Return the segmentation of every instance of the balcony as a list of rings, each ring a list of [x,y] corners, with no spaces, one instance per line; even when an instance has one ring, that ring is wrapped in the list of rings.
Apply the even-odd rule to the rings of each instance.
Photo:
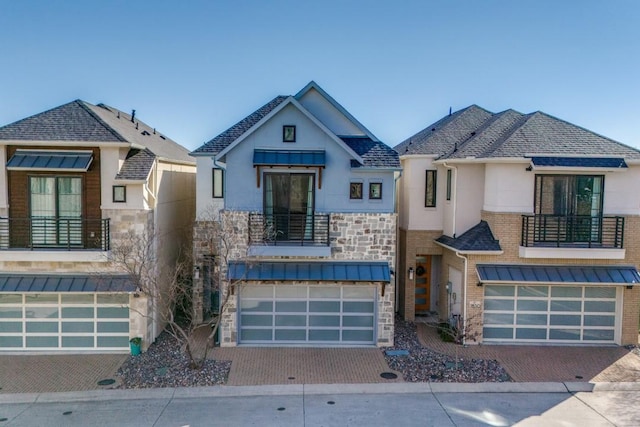
[[[522,215],[521,247],[548,248],[593,249],[623,249],[624,237],[624,217],[618,216],[577,216],[541,215]]]
[[[0,218],[0,250],[8,251],[17,250],[50,251],[108,251],[110,247],[110,219],[59,218],[34,217],[32,218]]]
[[[257,245],[301,247],[329,247],[329,214],[273,214],[267,215],[260,213],[251,213],[249,216],[249,237],[250,245]]]

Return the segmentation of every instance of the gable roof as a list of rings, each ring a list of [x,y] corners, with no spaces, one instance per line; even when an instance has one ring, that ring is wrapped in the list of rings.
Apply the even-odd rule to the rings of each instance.
[[[492,113],[477,106],[473,105],[447,116],[399,144],[394,148],[401,155],[421,154],[432,155],[439,159],[488,158],[525,158],[535,156],[598,156],[602,157],[613,156],[629,159],[640,159],[640,151],[636,149],[542,112],[524,114],[511,109],[498,113]]]
[[[379,141],[374,141],[365,136],[360,137],[342,136],[340,138],[357,154],[362,158],[363,162],[359,163],[356,159],[351,161],[351,166],[355,168],[360,167],[372,167],[401,168],[398,153],[390,147]]]
[[[487,222],[485,221],[482,221],[458,237],[451,237],[443,235],[436,239],[436,242],[455,250],[466,252],[471,251],[480,251],[484,252],[489,251],[491,252],[502,251],[498,240],[496,240]]]
[[[127,156],[115,178],[117,180],[146,180],[153,166],[156,156],[148,149],[130,149]]]

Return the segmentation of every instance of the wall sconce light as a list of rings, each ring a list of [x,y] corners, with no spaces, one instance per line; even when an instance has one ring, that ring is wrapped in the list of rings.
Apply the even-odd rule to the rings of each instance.
[[[409,267],[408,272],[408,276],[409,280],[413,280],[414,278],[414,271],[413,267]]]
[[[531,172],[533,168],[532,167],[530,164],[526,169],[525,167],[525,171]]]
[[[633,289],[633,285],[628,285],[627,284],[626,289]]]
[[[478,281],[477,284],[478,287],[482,287],[483,285],[484,284],[480,281]]]
[[[200,278],[200,268],[199,266],[195,266],[194,271],[194,279],[197,280]]]

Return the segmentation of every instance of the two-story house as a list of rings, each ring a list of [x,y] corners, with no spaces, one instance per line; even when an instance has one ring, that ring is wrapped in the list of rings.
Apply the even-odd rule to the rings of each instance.
[[[384,346],[393,344],[394,297],[395,293],[392,271],[395,263],[396,234],[395,191],[400,165],[397,153],[382,142],[313,81],[295,95],[277,97],[191,153],[197,160],[197,221],[194,234],[195,268],[204,271],[195,282],[202,312],[211,308],[211,273],[206,261],[216,254],[203,252],[202,236],[211,212],[233,216],[246,251],[221,268],[229,281],[242,280],[239,289],[231,295],[220,325],[222,346],[246,345],[339,346],[377,345]]]
[[[146,348],[160,332],[163,325],[151,310],[149,299],[139,293],[128,276],[110,261],[110,251],[131,233],[149,233],[173,244],[160,245],[158,240],[154,250],[160,262],[170,264],[175,261],[180,246],[191,246],[191,229],[195,213],[195,163],[186,149],[135,117],[109,106],[76,100],[0,128],[0,351],[38,352],[75,351],[127,351],[130,337],[141,336]]]
[[[471,341],[490,343],[628,344],[637,342],[640,290],[637,268],[640,262],[640,194],[634,189],[640,180],[640,151],[541,112],[522,114],[511,109],[497,114],[473,105],[439,120],[396,146],[403,168],[399,194],[399,310],[405,318],[412,320],[418,314],[438,312],[440,319],[460,320]]]

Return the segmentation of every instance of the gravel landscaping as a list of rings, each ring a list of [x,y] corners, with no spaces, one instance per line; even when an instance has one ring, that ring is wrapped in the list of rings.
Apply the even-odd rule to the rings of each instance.
[[[225,384],[228,376],[231,365],[231,361],[205,360],[201,369],[189,369],[189,359],[181,349],[178,342],[166,332],[163,332],[145,353],[135,356],[130,356],[120,368],[117,374],[120,380],[120,387],[129,389],[144,388],[183,387],[209,386]]]
[[[396,317],[395,322],[395,339],[393,347],[384,348],[383,351],[390,350],[408,350],[410,355],[402,356],[388,356],[385,352],[385,358],[390,368],[401,373],[406,382],[463,382],[467,383],[486,382],[510,382],[511,378],[496,360],[471,359],[460,357],[456,366],[456,358],[438,353],[426,348],[422,347],[417,338],[416,323],[408,322]]]

